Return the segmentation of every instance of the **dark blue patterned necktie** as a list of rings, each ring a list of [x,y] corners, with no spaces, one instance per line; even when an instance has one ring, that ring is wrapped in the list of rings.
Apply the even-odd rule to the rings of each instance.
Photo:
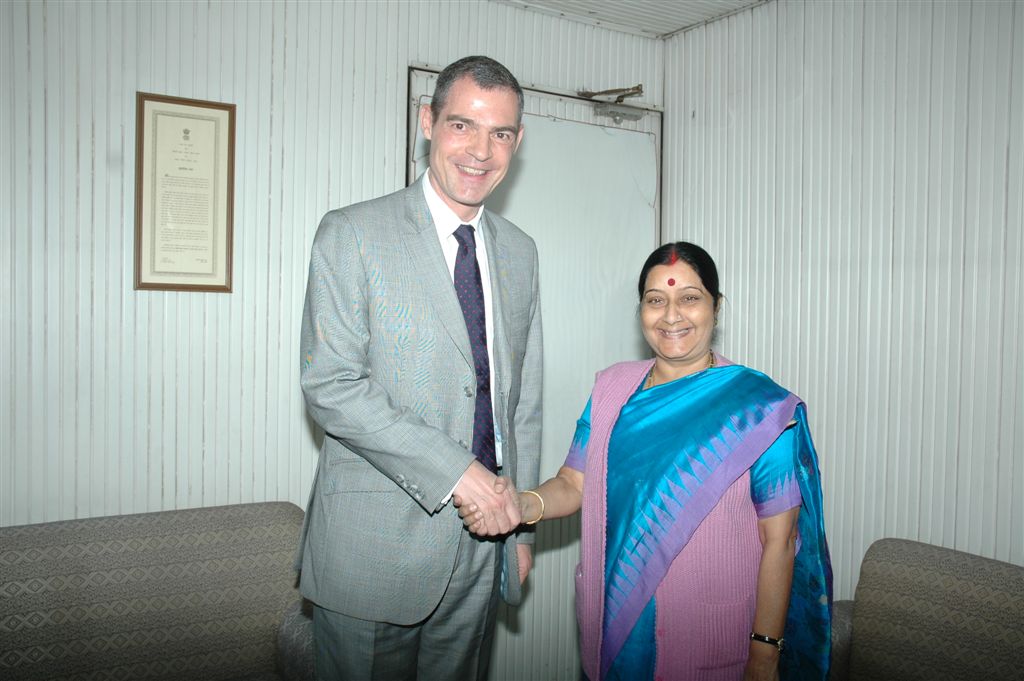
[[[472,450],[478,461],[492,472],[497,472],[492,406],[491,401],[487,347],[486,320],[481,275],[475,252],[475,241],[472,226],[463,224],[453,233],[459,244],[454,270],[454,285],[463,314],[470,341],[476,376],[476,396]]]

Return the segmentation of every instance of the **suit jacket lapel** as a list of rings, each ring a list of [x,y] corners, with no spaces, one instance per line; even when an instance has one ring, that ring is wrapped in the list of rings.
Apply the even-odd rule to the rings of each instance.
[[[473,366],[472,353],[465,322],[437,236],[436,230],[418,180],[406,190],[406,230],[410,264],[423,286],[439,320],[466,361]]]
[[[501,396],[502,418],[504,414],[504,396],[507,389],[505,382],[512,372],[510,352],[511,344],[509,333],[511,322],[509,318],[511,313],[508,269],[511,265],[507,248],[498,230],[494,227],[485,210],[480,223],[485,238],[490,279],[494,338],[492,340],[492,351],[497,395]],[[500,422],[503,429],[508,427],[503,417]]]

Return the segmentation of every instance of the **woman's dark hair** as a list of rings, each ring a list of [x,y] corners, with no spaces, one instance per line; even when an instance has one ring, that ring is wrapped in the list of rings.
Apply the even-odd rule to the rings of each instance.
[[[454,83],[465,76],[469,76],[478,87],[485,90],[498,89],[508,89],[516,95],[518,103],[517,125],[521,123],[524,100],[523,91],[517,80],[507,68],[495,60],[485,56],[467,56],[448,65],[439,74],[430,106],[433,118],[437,120],[445,106],[450,90]]]
[[[645,289],[646,280],[650,270],[659,265],[671,265],[681,260],[691,266],[700,278],[705,289],[711,294],[716,310],[722,296],[719,286],[719,279],[716,266],[710,255],[702,248],[692,243],[680,241],[663,245],[653,251],[645,262],[639,276],[638,287],[638,296],[642,302]]]

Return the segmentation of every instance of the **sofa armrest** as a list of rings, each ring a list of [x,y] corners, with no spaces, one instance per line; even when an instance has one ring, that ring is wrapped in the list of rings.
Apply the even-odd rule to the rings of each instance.
[[[295,602],[287,609],[278,630],[277,639],[277,670],[285,681],[315,681],[315,675],[312,621],[312,603],[302,599]]]
[[[911,540],[886,538],[874,541],[863,558],[855,594],[854,623],[857,641],[850,651],[850,669],[857,677],[895,679],[902,681],[937,681],[941,679],[1000,679],[1021,678],[1021,652],[1024,648],[1024,567],[973,554]]]
[[[842,600],[833,602],[831,641],[832,639],[831,662],[831,668],[828,681],[846,681],[848,677],[850,653],[852,641],[852,626],[853,600]]]

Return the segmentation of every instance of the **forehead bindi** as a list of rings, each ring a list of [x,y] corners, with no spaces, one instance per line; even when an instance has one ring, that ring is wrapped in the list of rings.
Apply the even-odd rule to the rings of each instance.
[[[664,291],[673,290],[679,291],[690,287],[703,289],[702,283],[699,276],[693,268],[684,261],[680,260],[672,265],[657,265],[649,271],[645,284],[645,290],[652,289],[659,289]]]

